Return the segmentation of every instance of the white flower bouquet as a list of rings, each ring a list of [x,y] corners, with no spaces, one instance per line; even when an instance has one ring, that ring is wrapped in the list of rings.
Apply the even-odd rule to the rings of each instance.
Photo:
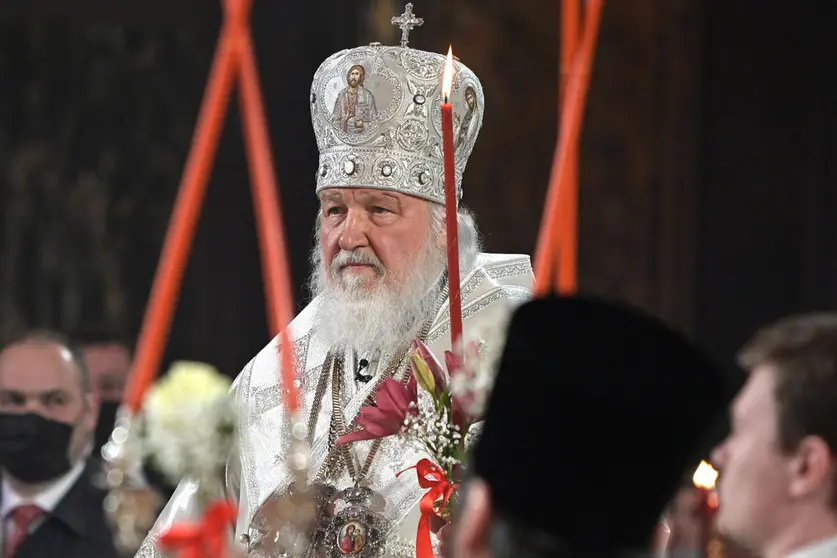
[[[146,396],[139,427],[140,443],[144,460],[148,465],[175,485],[183,478],[197,479],[209,498],[221,495],[223,491],[224,473],[230,448],[233,444],[236,430],[236,420],[230,386],[230,380],[208,364],[186,361],[174,362],[166,376],[159,380]]]

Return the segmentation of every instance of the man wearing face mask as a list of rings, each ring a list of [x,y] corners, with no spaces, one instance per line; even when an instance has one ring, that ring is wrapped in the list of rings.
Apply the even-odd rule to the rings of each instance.
[[[76,342],[80,346],[83,358],[91,380],[92,386],[100,401],[98,420],[94,440],[94,453],[97,458],[102,448],[108,441],[113,430],[118,409],[121,404],[131,362],[131,354],[128,344],[122,341],[118,336],[106,333],[100,334],[90,332],[77,337]]]
[[[93,484],[88,460],[92,450],[98,407],[84,363],[64,339],[53,333],[44,332],[27,335],[5,346],[0,352],[0,509],[2,520],[2,558],[114,558],[118,557],[103,511],[104,492]]]

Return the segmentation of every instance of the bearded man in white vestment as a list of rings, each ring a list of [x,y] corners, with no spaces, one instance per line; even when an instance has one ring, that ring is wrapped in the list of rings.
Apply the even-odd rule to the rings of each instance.
[[[309,481],[324,483],[338,491],[364,485],[383,498],[387,529],[378,552],[354,531],[328,541],[328,556],[414,556],[421,490],[414,475],[395,476],[425,456],[396,437],[352,443],[345,453],[335,449],[335,437],[346,433],[335,426],[335,416],[349,425],[385,377],[403,378],[410,373],[406,356],[412,339],[421,338],[441,362],[451,346],[446,269],[445,209],[440,113],[443,56],[404,47],[373,45],[342,51],[327,59],[315,74],[309,102],[320,155],[316,191],[320,201],[310,285],[314,299],[291,323],[303,417],[308,425],[311,446]],[[278,336],[245,367],[234,384],[240,429],[239,442],[228,469],[227,489],[239,508],[235,539],[246,543],[259,535],[252,522],[264,500],[285,490],[291,481],[289,421],[281,399]],[[499,342],[486,332],[498,331],[516,305],[529,298],[533,279],[529,256],[481,253],[477,228],[468,210],[458,207],[462,304],[465,340],[478,340],[486,351]],[[361,134],[345,134],[332,110],[349,68],[361,64],[366,72],[365,85],[378,101],[378,113]],[[484,104],[483,89],[474,73],[456,61],[455,87],[451,99],[456,117],[462,120],[470,109],[481,120],[456,148],[457,192],[461,198],[461,178],[481,125]],[[193,519],[199,511],[194,503],[195,483],[185,479],[158,520],[138,556],[157,557],[156,538],[176,521]],[[475,112],[465,98],[467,89],[478,106]]]

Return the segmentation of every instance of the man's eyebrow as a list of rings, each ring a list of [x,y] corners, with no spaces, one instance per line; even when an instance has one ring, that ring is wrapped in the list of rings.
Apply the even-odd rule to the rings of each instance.
[[[0,388],[0,393],[7,394],[25,396],[34,397],[32,396],[40,397],[60,395],[64,395],[68,394],[68,391],[62,388],[52,388],[44,390],[39,390],[27,391],[18,389],[6,388]]]

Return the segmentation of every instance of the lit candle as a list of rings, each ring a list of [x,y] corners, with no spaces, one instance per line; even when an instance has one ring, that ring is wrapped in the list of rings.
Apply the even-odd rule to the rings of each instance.
[[[709,463],[702,461],[693,476],[693,483],[701,493],[701,510],[703,533],[703,556],[710,558],[719,558],[722,554],[721,542],[714,539],[714,521],[718,506],[718,499],[715,485],[719,474]]]
[[[453,56],[451,47],[448,52],[442,82],[443,101],[441,107],[445,187],[447,248],[449,292],[449,300],[451,327],[451,342],[452,346],[460,339],[462,332],[462,320],[458,242],[457,203],[454,158],[453,123],[453,108],[450,102],[453,80]]]

